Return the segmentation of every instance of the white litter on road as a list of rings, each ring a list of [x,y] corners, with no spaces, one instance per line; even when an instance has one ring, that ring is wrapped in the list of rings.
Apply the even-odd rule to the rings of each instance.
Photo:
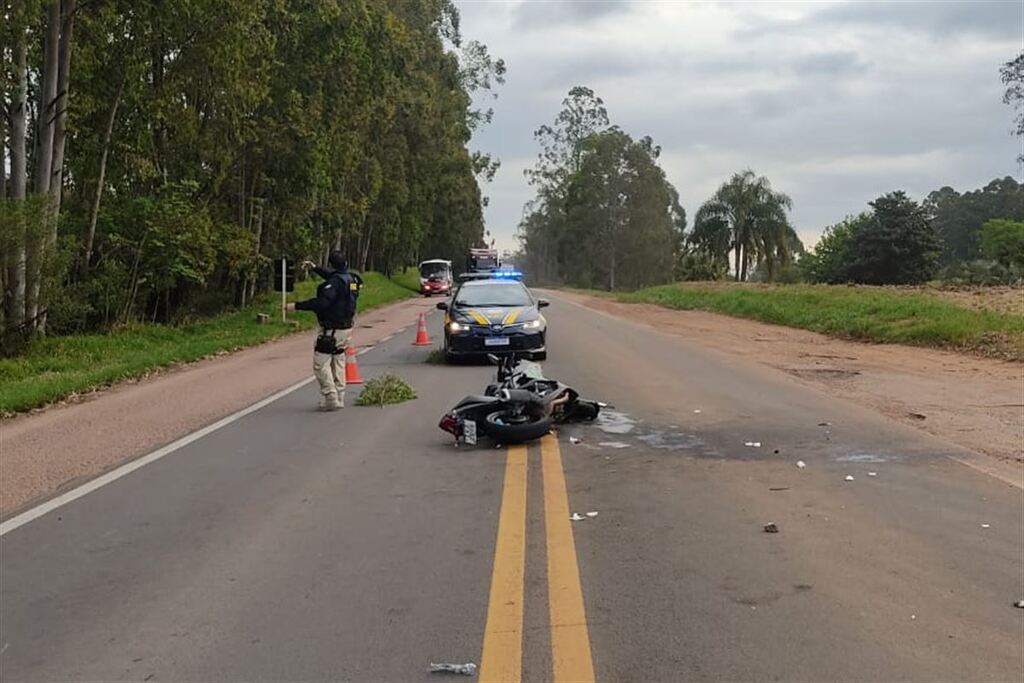
[[[575,445],[578,444],[582,443],[582,439],[579,438],[574,436],[570,436],[569,439],[570,443]]]
[[[854,481],[854,477],[851,475],[846,475],[845,480],[846,481]]]
[[[877,472],[870,471],[872,472],[867,472],[868,476],[873,477],[877,476]]]
[[[694,409],[693,412],[695,414],[700,414],[703,412],[699,409]]]
[[[599,442],[599,446],[618,449],[628,448],[631,446],[626,443],[613,441],[608,441],[604,442]]]
[[[991,527],[991,525],[987,523],[982,523],[981,526],[982,528],[987,529]]]
[[[591,511],[586,513],[586,516],[592,518],[598,516],[598,511]]]
[[[802,460],[798,460],[796,464],[797,467],[802,469],[806,467],[806,463]]]
[[[747,441],[749,442],[745,442],[745,446],[749,447],[760,448],[762,444],[758,441],[759,442],[751,441]]]
[[[441,663],[430,663],[430,673],[452,673],[470,676],[474,675],[477,669],[477,665],[471,662],[463,664]]]
[[[584,517],[578,513],[573,513],[571,517],[571,521],[582,521],[586,518]]]

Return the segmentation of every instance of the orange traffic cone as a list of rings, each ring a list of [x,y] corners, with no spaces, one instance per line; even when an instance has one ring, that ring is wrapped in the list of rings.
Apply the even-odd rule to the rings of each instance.
[[[418,328],[415,340],[412,345],[420,346],[431,345],[427,332],[425,319],[425,315],[421,313],[419,316]]]
[[[359,370],[357,362],[357,355],[354,346],[350,345],[346,348],[345,355],[346,355],[345,374],[345,378],[346,384],[362,384],[363,382]]]

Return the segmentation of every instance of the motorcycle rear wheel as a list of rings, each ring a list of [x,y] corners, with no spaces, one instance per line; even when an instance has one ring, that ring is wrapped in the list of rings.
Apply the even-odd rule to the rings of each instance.
[[[508,444],[517,444],[538,439],[549,432],[552,424],[550,416],[538,418],[527,416],[514,416],[510,408],[503,408],[487,414],[478,424],[482,431],[499,443]]]

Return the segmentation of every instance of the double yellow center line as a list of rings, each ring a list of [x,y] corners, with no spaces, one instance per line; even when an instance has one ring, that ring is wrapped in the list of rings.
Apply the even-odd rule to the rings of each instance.
[[[595,679],[564,475],[557,438],[548,434],[541,440],[541,454],[546,540],[548,590],[553,671],[551,680],[557,683],[591,682]],[[503,492],[480,670],[480,682],[518,683],[522,677],[523,618],[527,493],[527,450],[525,446],[512,446],[508,451]]]

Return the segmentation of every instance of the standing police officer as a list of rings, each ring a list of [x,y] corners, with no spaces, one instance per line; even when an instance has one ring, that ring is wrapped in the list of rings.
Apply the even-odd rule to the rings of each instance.
[[[287,305],[287,310],[311,311],[315,313],[321,328],[314,347],[313,362],[314,374],[320,385],[321,395],[319,409],[323,411],[334,411],[344,407],[345,375],[345,352],[350,342],[358,296],[363,282],[358,274],[349,272],[343,252],[333,251],[328,258],[330,270],[322,268],[308,261],[302,265],[309,267],[325,281],[318,286],[315,298]]]

